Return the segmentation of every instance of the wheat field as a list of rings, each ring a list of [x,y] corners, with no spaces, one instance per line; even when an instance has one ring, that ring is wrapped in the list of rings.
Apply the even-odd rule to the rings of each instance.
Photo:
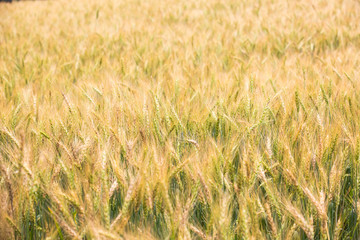
[[[253,0],[103,0],[50,0],[0,3],[0,200],[0,239],[280,239],[360,239],[360,23],[360,2],[355,0]]]

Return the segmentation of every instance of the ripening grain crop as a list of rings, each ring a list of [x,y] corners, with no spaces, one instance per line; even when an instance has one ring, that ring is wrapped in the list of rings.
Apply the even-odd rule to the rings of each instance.
[[[254,1],[236,0],[51,0],[47,1],[17,1],[0,5],[0,239],[279,239],[360,239],[360,2],[355,0],[320,0],[316,1],[258,0]]]

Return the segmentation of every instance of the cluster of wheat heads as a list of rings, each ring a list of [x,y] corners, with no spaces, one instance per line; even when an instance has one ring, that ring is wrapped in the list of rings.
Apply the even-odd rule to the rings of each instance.
[[[106,1],[73,1],[21,2],[10,5],[0,5],[0,154],[0,237],[6,239],[305,239],[359,239],[360,187],[360,98],[359,91],[360,55],[360,3],[354,0],[302,1],[269,0],[245,1],[190,0]]]

